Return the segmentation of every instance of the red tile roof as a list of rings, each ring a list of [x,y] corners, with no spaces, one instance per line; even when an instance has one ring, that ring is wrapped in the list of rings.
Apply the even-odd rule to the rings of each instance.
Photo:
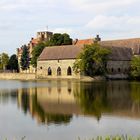
[[[37,44],[39,43],[39,39],[33,39],[32,38],[31,43],[36,44]]]
[[[75,43],[75,45],[89,45],[94,43],[94,39],[84,39],[82,40],[77,40]]]

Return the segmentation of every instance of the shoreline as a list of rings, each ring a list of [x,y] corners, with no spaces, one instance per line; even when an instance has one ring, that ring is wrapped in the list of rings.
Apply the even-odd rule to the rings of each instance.
[[[37,78],[36,74],[34,73],[0,73],[0,80],[23,80],[27,81],[32,80],[36,80],[40,81],[41,80],[70,80],[81,81],[85,82],[100,81],[115,80],[128,80],[128,77],[125,77],[121,75],[117,77],[113,75],[112,77],[98,76],[93,77],[87,76],[82,76],[79,78],[68,78],[70,77],[66,78],[60,77],[56,78],[58,77],[41,78]]]

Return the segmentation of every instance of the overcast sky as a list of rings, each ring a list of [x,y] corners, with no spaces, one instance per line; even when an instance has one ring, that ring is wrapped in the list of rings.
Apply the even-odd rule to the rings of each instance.
[[[140,37],[140,0],[0,0],[0,53],[6,52],[10,54],[16,53],[16,49],[22,45],[28,43],[31,38],[36,36],[36,32],[40,30],[45,30],[48,25],[49,31],[58,32],[66,32],[70,34],[73,39],[77,38],[82,39],[95,37],[98,33],[103,40],[111,39],[130,38]]]

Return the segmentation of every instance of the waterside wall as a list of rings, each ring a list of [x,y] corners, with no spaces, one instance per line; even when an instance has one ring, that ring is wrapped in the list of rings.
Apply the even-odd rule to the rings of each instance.
[[[36,78],[35,74],[31,74],[21,73],[0,73],[0,79],[9,80],[35,80]]]

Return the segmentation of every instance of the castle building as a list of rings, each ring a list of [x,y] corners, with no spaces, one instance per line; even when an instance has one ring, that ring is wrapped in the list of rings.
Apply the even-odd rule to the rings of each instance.
[[[76,41],[79,42],[74,45],[58,46],[46,47],[41,54],[38,60],[37,71],[37,77],[40,78],[71,78],[80,79],[84,77],[85,75],[82,73],[75,73],[73,70],[73,65],[78,56],[83,50],[84,46],[85,48],[86,41],[84,40],[82,41]],[[111,53],[109,56],[109,60],[107,63],[108,77],[111,78],[115,78],[124,79],[128,78],[128,74],[130,69],[130,63],[132,56],[132,50],[131,48],[115,46],[106,46],[102,44],[101,47],[105,47],[111,49]],[[87,41],[88,43],[89,41],[89,40]]]
[[[27,45],[26,45],[28,48],[29,56],[30,61],[32,57],[32,52],[34,47],[40,42],[46,41],[50,40],[50,39],[53,34],[52,32],[44,31],[39,31],[41,32],[37,32],[37,34],[36,38],[31,38],[31,39]],[[22,70],[21,67],[20,63],[21,57],[23,50],[24,44],[22,47],[18,48],[17,49],[17,54],[18,58],[19,68],[20,73],[25,73],[23,72],[30,73],[35,73],[36,69],[35,71],[35,67],[34,69],[32,66],[31,64],[28,69],[25,71]]]
[[[109,60],[106,65],[108,73],[107,72],[107,77],[111,79],[124,79],[128,78],[128,75],[130,71],[130,62],[133,56],[135,56],[140,55],[140,38],[128,39],[116,40],[112,40],[102,41],[98,34],[95,38],[79,40],[79,39],[74,40],[72,45],[55,46],[47,47],[46,47],[41,54],[38,59],[37,65],[37,69],[34,68],[30,65],[29,69],[26,72],[31,73],[36,73],[37,78],[74,78],[79,79],[85,76],[83,73],[75,73],[73,70],[73,65],[79,54],[82,52],[85,45],[90,45],[98,42],[101,46],[101,47],[105,47],[110,48],[112,52],[109,56]],[[44,31],[42,32],[37,32],[37,37],[31,39],[27,46],[28,46],[30,60],[31,61],[33,48],[40,42],[50,40],[53,34],[52,32]],[[23,45],[22,47],[17,49],[17,51],[19,66],[20,68],[20,61],[23,49]],[[20,72],[25,72],[20,69]]]

